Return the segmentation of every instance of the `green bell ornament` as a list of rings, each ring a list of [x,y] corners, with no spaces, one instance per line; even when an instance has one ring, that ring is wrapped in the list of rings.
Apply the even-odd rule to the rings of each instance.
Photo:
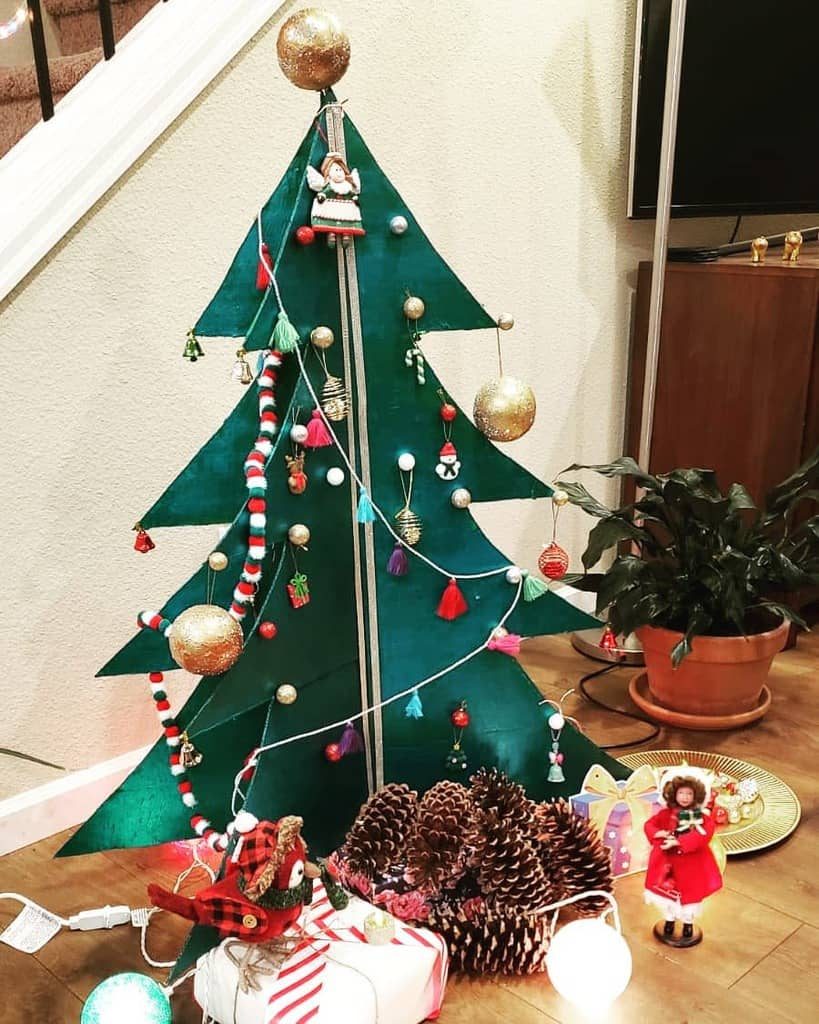
[[[183,353],[183,358],[187,359],[194,363],[199,358],[203,357],[205,353],[201,345],[195,335],[192,328],[187,333],[186,341]]]

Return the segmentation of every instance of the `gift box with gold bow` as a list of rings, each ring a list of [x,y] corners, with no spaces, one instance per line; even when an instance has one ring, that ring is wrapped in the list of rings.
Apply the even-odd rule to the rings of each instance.
[[[646,870],[650,849],[643,827],[645,822],[663,806],[652,769],[648,766],[639,767],[626,781],[616,781],[603,766],[593,765],[586,774],[580,793],[570,798],[574,812],[588,820],[594,825],[603,842],[610,851],[613,875],[618,876]]]

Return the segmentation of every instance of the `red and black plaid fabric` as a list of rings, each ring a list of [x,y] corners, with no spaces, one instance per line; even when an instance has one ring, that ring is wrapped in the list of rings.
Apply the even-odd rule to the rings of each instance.
[[[198,894],[196,899],[198,907],[200,921],[215,927],[222,937],[234,937],[247,941],[258,941],[266,936],[269,924],[267,911],[245,898],[235,885],[230,886],[226,879],[212,889]]]
[[[260,821],[258,825],[240,838],[241,845],[236,864],[246,883],[250,885],[256,876],[267,864],[276,848],[278,831],[278,825],[268,821]]]

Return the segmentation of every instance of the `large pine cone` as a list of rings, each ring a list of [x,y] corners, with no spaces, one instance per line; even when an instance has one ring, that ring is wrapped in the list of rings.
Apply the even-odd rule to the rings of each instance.
[[[482,811],[494,812],[509,824],[525,830],[534,820],[537,804],[526,796],[523,786],[509,779],[505,773],[494,767],[489,769],[481,768],[470,780],[471,787],[470,792],[474,804]]]
[[[402,783],[389,783],[373,794],[361,808],[356,820],[347,835],[341,854],[346,867],[351,872],[364,875],[371,879],[386,872],[391,865],[404,859],[406,843],[415,829],[417,809],[417,793]]]
[[[554,901],[553,887],[541,861],[537,842],[512,821],[501,819],[494,810],[482,813],[481,827],[477,836],[472,865],[476,868],[478,882],[489,907],[513,910],[534,910]]]
[[[605,847],[596,830],[587,820],[574,813],[569,803],[563,799],[539,805],[536,818],[539,832],[541,862],[547,875],[553,881],[556,899],[563,899],[585,891],[594,890],[612,891],[613,885],[609,850]],[[582,916],[599,914],[609,904],[601,897],[578,902],[573,909]]]
[[[442,935],[449,949],[451,970],[473,974],[499,973],[525,975],[543,971],[549,943],[548,928],[548,915],[511,914],[478,907],[471,914],[469,903],[466,908],[443,905],[433,908],[428,923],[430,928]]]
[[[446,780],[435,784],[423,797],[419,806],[416,830],[409,842],[407,852],[407,875],[413,884],[429,894],[438,893],[441,888],[451,888],[464,873],[474,839],[474,810],[467,788],[457,782]]]

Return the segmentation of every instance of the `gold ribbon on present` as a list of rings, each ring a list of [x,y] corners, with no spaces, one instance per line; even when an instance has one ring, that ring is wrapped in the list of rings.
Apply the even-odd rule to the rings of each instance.
[[[656,792],[657,786],[653,770],[649,765],[644,765],[633,772],[624,785],[619,786],[607,769],[600,765],[593,765],[589,770],[583,782],[580,795],[592,794],[601,798],[588,804],[589,820],[602,836],[610,815],[618,804],[624,802],[631,815],[632,833],[642,835],[644,825],[652,813],[652,803],[642,798]]]

